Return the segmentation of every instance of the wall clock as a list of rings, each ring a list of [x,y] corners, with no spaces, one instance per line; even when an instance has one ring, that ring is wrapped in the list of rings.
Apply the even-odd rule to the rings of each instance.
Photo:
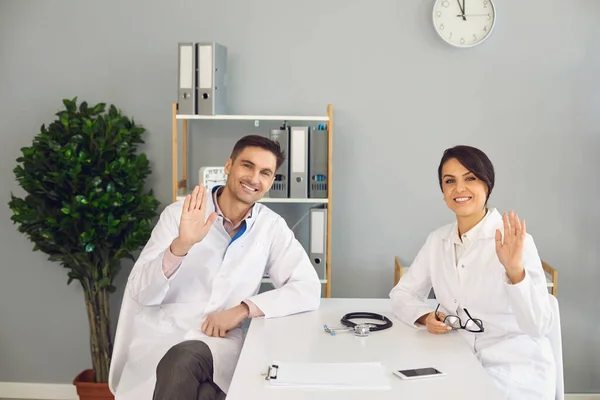
[[[444,41],[451,45],[462,48],[471,47],[480,44],[489,37],[494,27],[496,18],[495,8],[491,0],[435,0],[433,10],[433,22],[435,30]]]

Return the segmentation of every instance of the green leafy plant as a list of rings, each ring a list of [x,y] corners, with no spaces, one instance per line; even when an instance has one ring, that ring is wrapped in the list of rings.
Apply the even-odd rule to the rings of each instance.
[[[150,237],[153,219],[157,214],[158,202],[151,191],[145,191],[145,180],[152,171],[145,153],[136,153],[145,129],[135,123],[111,105],[107,112],[105,103],[99,103],[90,108],[85,101],[78,106],[76,98],[62,100],[65,108],[56,113],[57,119],[46,128],[44,124],[30,146],[21,149],[22,155],[16,159],[18,164],[13,170],[19,184],[28,194],[22,199],[11,194],[9,205],[13,213],[11,220],[34,244],[33,250],[49,254],[49,260],[61,263],[68,271],[68,284],[75,280],[80,282],[84,292],[90,331],[90,347],[96,382],[107,382],[113,343],[110,326],[109,297],[116,289],[112,282],[121,268],[121,260],[125,258],[134,259],[134,254]]]

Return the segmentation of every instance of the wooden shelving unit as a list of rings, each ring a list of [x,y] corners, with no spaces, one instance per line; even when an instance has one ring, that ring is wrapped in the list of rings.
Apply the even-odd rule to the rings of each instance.
[[[176,201],[184,199],[188,189],[188,173],[187,168],[188,158],[188,121],[201,120],[238,120],[261,121],[287,121],[326,122],[328,134],[328,198],[303,198],[299,199],[289,198],[263,198],[260,202],[269,203],[310,204],[326,204],[327,210],[327,235],[326,239],[327,245],[325,278],[320,281],[324,284],[324,297],[331,297],[331,230],[332,214],[331,210],[332,200],[332,161],[333,129],[333,108],[331,104],[328,105],[326,115],[320,116],[299,116],[283,115],[279,116],[269,115],[185,115],[177,114],[177,105],[175,101],[172,105],[172,200]],[[180,179],[178,170],[179,130],[178,120],[182,120],[182,170]],[[269,279],[265,278],[262,283],[270,283]]]

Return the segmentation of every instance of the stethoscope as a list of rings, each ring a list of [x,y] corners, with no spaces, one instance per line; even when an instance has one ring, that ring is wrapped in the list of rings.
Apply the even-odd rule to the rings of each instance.
[[[346,328],[329,328],[326,323],[323,330],[333,336],[338,332],[354,332],[355,336],[360,337],[367,337],[371,332],[378,331],[390,328],[393,324],[391,320],[385,316],[380,314],[369,312],[352,312],[344,315],[341,320],[342,325],[346,326]],[[373,323],[356,323],[349,321],[352,319],[371,319],[379,321],[383,321],[383,323],[371,324]]]

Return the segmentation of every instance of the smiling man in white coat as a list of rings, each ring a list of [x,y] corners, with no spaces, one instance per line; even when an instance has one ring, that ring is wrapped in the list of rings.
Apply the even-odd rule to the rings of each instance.
[[[408,271],[390,293],[394,313],[403,321],[412,326],[425,328],[433,334],[441,334],[456,330],[463,336],[497,386],[505,399],[518,400],[554,400],[556,387],[556,373],[555,362],[550,342],[547,336],[553,321],[553,315],[540,258],[532,237],[526,231],[526,224],[513,212],[501,215],[496,209],[486,207],[495,179],[493,164],[481,150],[468,146],[456,146],[445,151],[438,168],[439,183],[447,206],[456,214],[456,221],[439,228],[430,234]],[[438,305],[436,310],[425,299],[433,287]]]
[[[166,207],[153,231],[150,239],[130,273],[119,318],[109,379],[109,385],[117,400],[208,400],[225,398],[241,349],[243,339],[241,325],[247,317],[279,317],[317,309],[320,303],[321,290],[320,281],[303,247],[295,238],[284,219],[258,202],[274,183],[275,174],[285,157],[277,143],[265,137],[252,135],[239,139],[226,163],[227,183],[208,192],[200,184],[184,199]],[[265,272],[272,278],[275,289],[258,294]]]

